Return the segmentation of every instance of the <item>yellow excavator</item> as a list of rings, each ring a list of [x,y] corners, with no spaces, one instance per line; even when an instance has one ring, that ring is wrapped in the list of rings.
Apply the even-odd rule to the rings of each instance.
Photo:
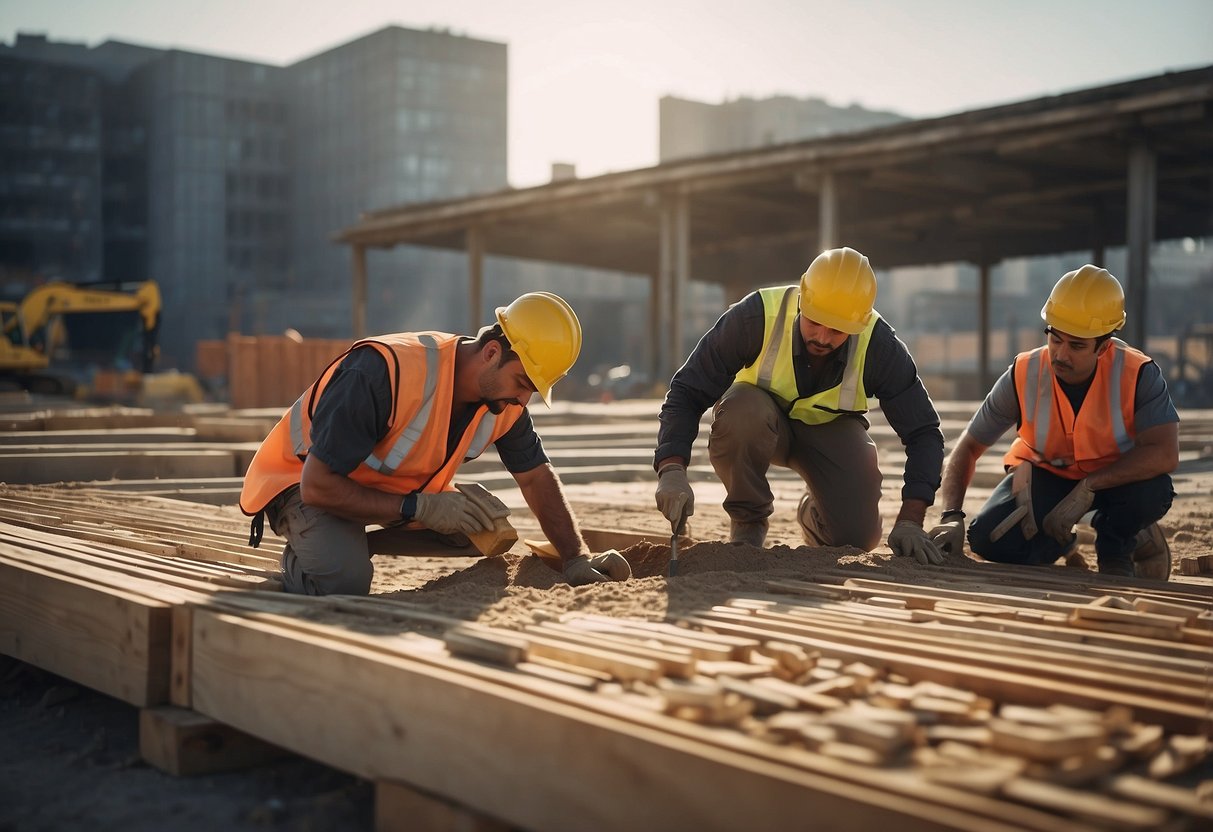
[[[158,351],[157,340],[160,320],[161,294],[156,281],[144,281],[130,291],[72,284],[55,281],[36,287],[19,301],[0,301],[0,323],[4,336],[0,341],[0,387],[46,394],[75,395],[79,397],[137,401],[167,393],[166,399],[201,401],[202,392],[196,380],[185,374],[157,374],[153,373]],[[127,358],[111,356],[103,366],[93,368],[87,381],[82,385],[77,375],[56,365],[57,352],[66,341],[64,315],[137,312],[139,325],[137,354],[126,369],[118,365]],[[116,326],[126,328],[129,316],[115,315]],[[164,375],[169,384],[159,383],[159,375]]]

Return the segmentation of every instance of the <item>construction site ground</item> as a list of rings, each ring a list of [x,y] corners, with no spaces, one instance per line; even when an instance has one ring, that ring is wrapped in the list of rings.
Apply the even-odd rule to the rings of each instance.
[[[561,405],[535,419],[592,547],[620,549],[635,572],[632,581],[571,588],[526,545],[542,533],[492,453],[465,466],[459,479],[481,482],[507,503],[520,539],[502,558],[431,545],[444,555],[378,554],[370,599],[300,599],[281,594],[271,567],[283,543],[269,534],[259,550],[246,547],[247,521],[234,505],[240,474],[276,413],[203,409],[188,413],[66,410],[35,401],[0,416],[0,830],[403,829],[801,828],[810,816],[827,828],[972,829],[1200,829],[1213,821],[1213,662],[1213,412],[1185,411],[1175,504],[1162,523],[1174,557],[1171,583],[1098,576],[1090,529],[1079,526],[1081,563],[1018,570],[959,557],[930,570],[888,552],[804,548],[793,516],[803,485],[789,471],[772,470],[775,510],[765,550],[726,544],[728,523],[701,436],[691,470],[698,500],[674,579],[669,579],[668,526],[653,507],[651,456],[659,401]],[[896,437],[875,413],[872,434],[880,448],[886,529],[897,512],[903,457]],[[965,506],[972,515],[1001,476],[998,447],[982,460]],[[946,438],[953,443],[976,403],[940,402]]]

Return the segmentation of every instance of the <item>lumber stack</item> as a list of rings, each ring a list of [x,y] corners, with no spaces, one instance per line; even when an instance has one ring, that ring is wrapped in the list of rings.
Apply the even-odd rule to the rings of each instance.
[[[154,498],[126,496],[116,499],[98,490],[0,485],[0,651],[141,707],[170,702],[172,678],[184,679],[177,665],[188,659],[176,642],[186,626],[179,612],[218,593],[280,590],[276,562],[241,544],[234,523],[209,525],[199,514],[219,515],[191,504]]]
[[[649,620],[620,619],[593,610],[597,589],[581,591],[565,610],[534,609],[529,621],[509,630],[458,618],[424,598],[301,598],[277,592],[274,542],[249,550],[246,519],[211,507],[85,488],[0,486],[0,650],[145,708],[172,704],[236,731],[376,781],[385,806],[412,789],[521,828],[540,830],[623,828],[697,829],[798,828],[810,817],[825,827],[972,830],[1201,829],[1213,821],[1209,735],[1213,649],[1213,590],[1202,579],[1150,582],[1058,569],[1019,569],[986,564],[948,565],[896,581],[875,567],[819,569],[812,580],[770,579],[762,592],[735,593],[667,619],[656,610]],[[192,722],[168,737],[197,730]]]
[[[1009,581],[992,567],[985,590],[964,590],[975,570],[941,570],[934,586],[889,583],[840,570],[825,583],[777,582],[770,594],[741,596],[673,621],[624,620],[590,613],[536,614],[533,622],[512,631],[459,620],[420,604],[383,599],[305,599],[244,594],[216,599],[226,613],[195,611],[191,707],[262,738],[383,782],[406,782],[527,828],[571,828],[549,813],[576,809],[577,796],[544,789],[541,809],[508,802],[506,794],[537,793],[533,778],[592,778],[600,795],[615,789],[629,810],[613,807],[584,828],[653,822],[676,828],[737,828],[747,812],[783,827],[833,793],[857,801],[829,816],[830,826],[865,828],[872,805],[899,807],[898,825],[928,823],[932,828],[1115,829],[1200,828],[1213,818],[1208,800],[1209,754],[1210,593],[1203,587],[1122,582],[1111,588],[1050,575],[1038,585]],[[304,722],[332,710],[332,692],[355,687],[360,709],[369,707],[387,722],[347,727],[356,744],[306,731],[279,715],[276,703],[286,695]],[[745,802],[729,786],[742,762],[772,766],[800,786],[779,797],[785,812]],[[690,796],[644,761],[663,758],[682,742],[691,742],[709,785]],[[582,736],[603,719],[611,726],[591,747],[564,750],[548,733]],[[581,760],[604,748],[631,773],[622,779]],[[458,759],[466,754],[492,776],[468,781]],[[639,770],[656,797],[645,799],[626,784]],[[559,765],[516,766],[533,755],[558,756]],[[733,802],[728,808],[702,796],[723,790]],[[446,747],[438,771],[425,748]],[[257,643],[255,671],[239,654]],[[686,798],[705,811],[687,813]]]

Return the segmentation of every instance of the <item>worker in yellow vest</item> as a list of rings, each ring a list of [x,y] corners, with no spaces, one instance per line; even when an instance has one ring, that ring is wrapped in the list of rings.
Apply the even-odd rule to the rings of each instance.
[[[1106,574],[1166,579],[1170,573],[1170,551],[1157,521],[1169,510],[1174,494],[1170,474],[1178,465],[1178,415],[1158,366],[1148,356],[1113,336],[1126,322],[1123,288],[1111,272],[1091,264],[1065,274],[1056,284],[1042,310],[1047,344],[1017,356],[989,393],[948,458],[941,490],[943,513],[930,535],[945,551],[961,552],[965,533],[964,497],[980,456],[1016,423],[1018,431],[1003,461],[1008,473],[970,524],[967,535],[972,552],[992,561],[1020,564],[1050,564],[1076,547],[1075,524],[1092,509],[1098,570]]]
[[[942,563],[944,557],[927,536],[922,523],[939,485],[944,446],[938,416],[907,349],[874,307],[877,280],[867,257],[850,248],[835,248],[818,255],[796,285],[760,289],[729,308],[703,337],[672,380],[661,411],[654,465],[658,475],[657,506],[676,531],[694,509],[694,494],[686,471],[703,412],[714,408],[708,450],[712,466],[727,491],[723,506],[730,518],[730,541],[763,547],[774,500],[766,475],[771,465],[790,468],[806,482],[796,517],[805,543],[816,546],[852,546],[871,551],[883,536],[879,506],[882,478],[866,415],[868,398],[877,398],[887,419],[904,444],[907,454],[900,512],[887,540],[895,554],[912,556],[921,563]]]
[[[439,332],[398,333],[359,341],[335,360],[280,419],[256,454],[245,477],[239,506],[253,519],[252,545],[260,541],[264,517],[287,542],[282,562],[284,588],[290,592],[313,595],[369,593],[373,572],[366,525],[413,525],[456,537],[493,529],[493,520],[482,506],[452,487],[457,468],[493,445],[548,538],[562,556],[565,581],[574,585],[631,577],[626,560],[613,552],[592,559],[525,405],[536,391],[549,406],[552,387],[568,372],[578,357],[582,340],[581,326],[570,305],[554,294],[535,291],[496,311],[496,323],[482,329],[475,338]]]

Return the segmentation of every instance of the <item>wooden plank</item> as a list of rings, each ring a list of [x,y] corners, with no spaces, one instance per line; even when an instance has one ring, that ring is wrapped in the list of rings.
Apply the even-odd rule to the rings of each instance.
[[[26,529],[20,533],[9,533],[6,538],[18,549],[32,553],[42,553],[67,561],[87,565],[139,579],[151,580],[196,591],[212,591],[220,587],[269,590],[281,588],[280,581],[241,573],[232,574],[222,570],[202,570],[193,568],[189,563],[178,564],[171,561],[148,559],[138,552],[126,553],[104,549],[94,549],[76,539]]]
[[[169,705],[141,709],[140,718],[139,744],[141,757],[155,768],[175,776],[190,776],[239,770],[262,764],[285,756],[288,752],[195,712]]]
[[[857,620],[852,616],[834,616],[827,609],[809,615],[802,612],[785,620],[806,623],[819,623],[834,631],[884,633],[904,643],[932,644],[970,650],[976,644],[980,644],[980,651],[972,651],[974,658],[981,657],[993,661],[998,657],[1038,662],[1040,671],[1066,675],[1067,668],[1082,668],[1093,671],[1120,672],[1128,663],[1134,666],[1132,687],[1152,688],[1146,681],[1194,687],[1204,686],[1205,666],[1195,662],[1183,670],[1155,667],[1164,664],[1183,667],[1181,662],[1171,662],[1136,651],[1116,650],[984,630],[968,631],[962,626],[940,623],[936,625],[908,627],[870,620]],[[779,618],[779,613],[764,611],[761,618]]]
[[[171,555],[157,555],[135,549],[125,549],[121,542],[112,544],[90,543],[79,537],[60,533],[61,527],[49,532],[0,524],[0,533],[15,544],[56,554],[67,559],[96,564],[122,573],[148,577],[154,576],[167,580],[171,577],[235,588],[275,590],[281,586],[279,579],[263,574],[255,574],[241,567],[229,569],[217,564],[176,557]]]
[[[930,611],[915,611],[915,621],[947,621],[951,623],[961,623],[967,628],[984,629],[1050,638],[1090,645],[1113,648],[1143,654],[1143,662],[1148,654],[1163,657],[1171,657],[1198,663],[1206,660],[1207,651],[1178,641],[1164,641],[1123,634],[1021,621],[967,619],[957,616]]]
[[[58,574],[5,557],[10,546],[0,543],[0,652],[140,707],[168,702],[170,667],[170,605],[150,597],[97,585],[85,579]]]
[[[1199,731],[1207,721],[1207,714],[1203,705],[1190,705],[1109,689],[1100,686],[1078,684],[1027,673],[1014,673],[999,669],[976,666],[967,661],[925,657],[893,649],[883,649],[842,643],[825,637],[810,637],[779,633],[777,639],[795,643],[847,661],[867,661],[914,681],[927,680],[967,689],[995,700],[1043,706],[1059,702],[1085,707],[1105,707],[1111,703],[1132,707],[1143,719],[1159,722],[1174,731]],[[731,634],[759,638],[777,638],[756,626],[704,617],[687,617],[686,622],[708,629]]]
[[[604,649],[626,656],[657,662],[666,675],[687,678],[695,674],[696,660],[690,650],[678,647],[660,647],[642,644],[636,641],[606,633],[588,633],[573,627],[552,622],[525,626],[523,630],[527,636],[538,635],[566,640],[579,645]]]
[[[1074,682],[1114,688],[1141,695],[1156,695],[1197,704],[1207,699],[1203,680],[1194,678],[1195,684],[1185,686],[1178,684],[1164,685],[1154,680],[1144,681],[1125,674],[1122,667],[1086,668],[1074,663],[1058,664],[1038,659],[1020,658],[991,651],[974,651],[971,644],[955,641],[930,642],[913,638],[914,634],[874,633],[861,627],[849,627],[840,624],[816,625],[808,619],[793,620],[775,613],[756,611],[751,615],[729,612],[728,610],[706,612],[699,620],[720,620],[770,629],[774,633],[795,633],[807,638],[824,637],[837,642],[867,647],[892,649],[902,653],[964,662],[971,665],[1057,678]]]
[[[691,642],[704,643],[710,647],[727,649],[731,654],[727,658],[737,661],[748,661],[752,650],[762,643],[754,639],[749,639],[711,633],[667,623],[614,618],[601,615],[575,612],[562,617],[561,621],[575,626],[582,622],[599,623],[627,628],[628,630],[653,633],[660,638],[668,635]]]
[[[194,701],[196,710],[307,756],[367,778],[403,782],[535,832],[612,829],[717,830],[753,829],[756,817],[768,828],[800,828],[808,816],[824,826],[855,829],[960,830],[1064,829],[1043,814],[984,804],[988,815],[916,797],[931,790],[926,784],[873,785],[787,765],[492,682],[508,672],[481,667],[478,678],[340,641],[332,642],[298,629],[207,610],[195,612]],[[655,725],[678,722],[667,717],[634,715]],[[620,799],[586,799],[587,787],[597,795],[620,795]],[[728,788],[702,788],[704,783],[728,783]],[[611,753],[586,753],[586,749],[606,749]]]
[[[1003,784],[1002,793],[1011,798],[1071,815],[1088,819],[1111,828],[1150,832],[1162,828],[1168,817],[1167,812],[1161,810],[1082,791],[1023,778],[1016,778]]]
[[[192,621],[192,607],[186,603],[173,606],[171,613],[170,693],[169,698],[170,704],[183,708],[191,707],[192,641],[193,626]]]
[[[478,482],[455,483],[456,488],[467,497],[485,510],[493,520],[493,529],[467,535],[472,543],[483,556],[496,556],[507,552],[518,539],[518,534],[508,519],[509,509],[503,502]]]
[[[1148,778],[1127,774],[1112,777],[1107,786],[1108,791],[1115,795],[1141,803],[1170,809],[1205,820],[1213,820],[1213,802],[1200,800],[1194,791],[1177,786],[1158,782]]]

